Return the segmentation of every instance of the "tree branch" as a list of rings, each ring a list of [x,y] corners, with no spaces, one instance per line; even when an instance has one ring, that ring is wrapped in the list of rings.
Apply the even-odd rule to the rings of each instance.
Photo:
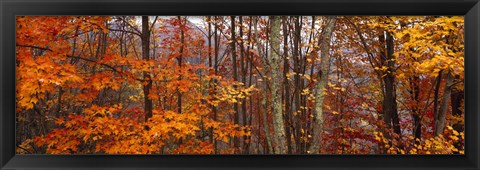
[[[100,63],[96,60],[90,59],[83,57],[70,55],[66,54],[68,55],[64,55],[69,58],[73,58],[82,60],[90,62],[97,64],[98,64],[111,70],[120,74],[124,74],[124,73],[118,70],[113,66],[104,63]],[[34,48],[48,51],[53,52],[53,50],[49,49],[50,48],[36,46],[32,45],[16,44],[16,46],[21,47],[23,47]],[[133,75],[126,74],[128,75],[132,78],[139,81],[143,82],[145,80],[143,79],[138,78],[131,76]]]
[[[122,32],[129,33],[140,36],[140,34],[136,32],[125,30],[116,29],[108,28],[109,31],[113,31]]]

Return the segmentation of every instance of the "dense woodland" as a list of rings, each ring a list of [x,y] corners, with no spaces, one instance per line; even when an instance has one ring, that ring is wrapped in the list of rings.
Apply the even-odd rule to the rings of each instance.
[[[31,154],[338,154],[464,154],[464,19],[457,16],[198,16],[18,16],[16,20],[16,153]]]

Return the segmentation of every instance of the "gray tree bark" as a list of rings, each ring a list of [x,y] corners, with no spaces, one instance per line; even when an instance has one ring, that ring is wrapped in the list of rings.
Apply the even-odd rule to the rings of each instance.
[[[269,87],[269,83],[268,79],[263,78],[265,82],[262,86],[263,87],[262,100],[261,102],[263,106],[263,110],[264,110],[262,115],[263,121],[263,132],[264,130],[266,140],[265,153],[270,153],[273,149],[270,133],[268,122],[268,108],[267,103]],[[259,54],[259,55],[262,59],[262,65],[265,69],[263,70],[264,75],[268,75],[270,71],[268,65],[266,64],[267,60],[264,58],[266,58],[266,54],[264,54],[263,48],[258,37],[258,28],[257,30],[258,18],[254,16],[254,29],[255,31],[254,36]]]
[[[275,148],[275,154],[284,154],[286,150],[285,136],[285,132],[282,107],[282,92],[280,89],[281,85],[278,83],[282,81],[280,70],[281,65],[280,42],[280,28],[281,16],[272,16],[270,22],[271,26],[270,31],[271,36],[270,43],[271,48],[270,57],[270,68],[272,78],[271,89],[272,96],[273,100],[272,105],[273,103],[273,115]]]
[[[329,55],[330,43],[336,20],[336,17],[330,15],[327,19],[327,24],[325,28],[324,32],[321,38],[321,45],[320,43],[321,54],[320,69],[318,75],[318,83],[316,84],[315,105],[315,115],[314,113],[315,120],[313,128],[313,140],[310,146],[309,151],[310,154],[316,154],[320,153],[320,144],[322,139],[320,135],[324,132],[323,125],[324,119],[323,115],[323,111],[324,91],[328,80],[329,62]]]

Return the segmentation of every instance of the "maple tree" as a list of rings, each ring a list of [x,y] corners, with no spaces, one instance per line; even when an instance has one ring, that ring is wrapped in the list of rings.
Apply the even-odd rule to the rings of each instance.
[[[348,154],[464,154],[464,32],[463,17],[455,16],[247,16],[207,16],[203,17],[169,16],[17,16],[16,21],[16,101],[17,153],[80,154]]]

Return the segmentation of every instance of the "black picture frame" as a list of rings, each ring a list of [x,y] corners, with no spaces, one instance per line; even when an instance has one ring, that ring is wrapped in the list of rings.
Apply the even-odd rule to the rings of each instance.
[[[480,74],[479,64],[480,50],[480,5],[479,0],[200,0],[82,0],[0,0],[0,39],[0,165],[0,169],[64,169],[68,168],[87,169],[102,168],[147,169],[445,169],[478,170],[480,165],[479,147],[480,131],[479,106],[480,108],[478,86]],[[16,15],[465,15],[465,139],[465,155],[15,155],[15,19]]]

